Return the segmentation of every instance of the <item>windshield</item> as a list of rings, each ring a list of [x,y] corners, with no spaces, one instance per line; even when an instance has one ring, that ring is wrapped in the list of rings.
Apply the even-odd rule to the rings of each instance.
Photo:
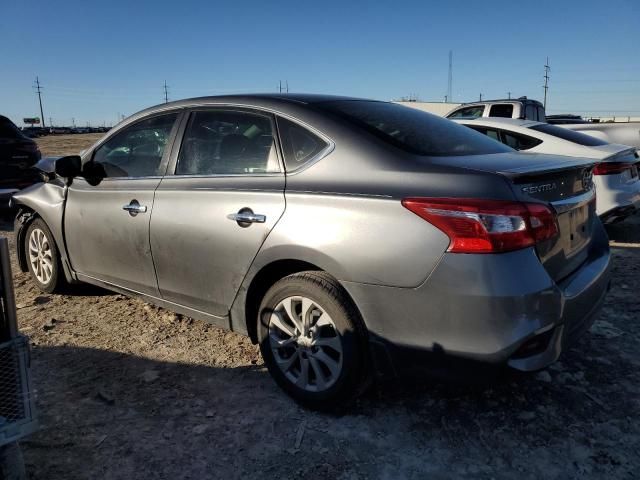
[[[345,100],[319,103],[315,104],[324,111],[337,115],[355,125],[366,130],[386,142],[411,153],[428,156],[450,156],[488,154],[509,152],[514,150],[472,130],[448,120],[416,109],[391,103],[373,101]]]
[[[598,146],[607,145],[607,142],[601,140],[591,136],[565,128],[560,127],[548,124],[542,124],[529,127],[533,130],[539,131],[583,146]]]

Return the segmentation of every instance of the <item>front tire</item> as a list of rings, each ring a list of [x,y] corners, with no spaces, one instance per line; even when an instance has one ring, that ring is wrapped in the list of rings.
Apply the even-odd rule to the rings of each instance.
[[[24,250],[30,274],[33,279],[40,290],[46,293],[51,293],[62,290],[66,283],[62,270],[60,254],[52,234],[45,222],[41,218],[36,218],[29,226],[26,232]]]
[[[259,311],[258,332],[261,352],[267,368],[278,385],[298,402],[307,407],[319,410],[332,410],[346,404],[362,391],[367,379],[368,365],[366,334],[360,315],[343,287],[334,279],[324,272],[308,271],[287,276],[272,286],[263,298]]]

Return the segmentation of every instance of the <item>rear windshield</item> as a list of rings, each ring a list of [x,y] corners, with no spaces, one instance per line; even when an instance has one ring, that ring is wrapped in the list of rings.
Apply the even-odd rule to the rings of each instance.
[[[541,124],[530,127],[531,129],[557,137],[584,146],[598,146],[607,145],[607,142],[601,140],[591,136],[565,128],[560,127],[548,124]]]
[[[324,102],[315,105],[322,110],[338,116],[357,126],[366,130],[386,142],[413,154],[431,156],[451,156],[502,153],[514,150],[481,134],[451,121],[416,109],[386,102],[351,100],[340,101]]]

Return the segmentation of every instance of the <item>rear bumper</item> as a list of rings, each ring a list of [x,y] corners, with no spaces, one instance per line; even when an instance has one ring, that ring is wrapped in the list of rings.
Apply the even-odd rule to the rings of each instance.
[[[620,175],[609,175],[595,180],[597,191],[597,213],[605,223],[612,222],[624,218],[633,213],[640,208],[640,180],[626,184],[620,184],[620,180],[615,178]]]
[[[475,255],[445,254],[436,269],[422,285],[415,289],[384,287],[343,282],[362,314],[369,331],[373,352],[378,369],[384,373],[398,374],[406,369],[439,367],[443,364],[462,359],[509,366],[519,370],[529,371],[541,369],[556,360],[566,346],[591,325],[601,306],[609,286],[610,257],[607,237],[600,223],[589,249],[589,257],[577,271],[560,282],[553,282],[532,249],[495,255]]]

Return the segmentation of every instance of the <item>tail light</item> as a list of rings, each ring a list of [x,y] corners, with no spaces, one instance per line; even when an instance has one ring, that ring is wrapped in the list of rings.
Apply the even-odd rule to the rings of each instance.
[[[402,201],[403,206],[444,232],[450,239],[449,252],[458,253],[496,253],[516,250],[532,246],[557,235],[558,227],[555,213],[545,204],[461,198],[407,198]]]
[[[603,162],[596,165],[593,171],[593,175],[607,175],[624,173],[626,171],[631,171],[633,167],[634,163],[620,162]]]

